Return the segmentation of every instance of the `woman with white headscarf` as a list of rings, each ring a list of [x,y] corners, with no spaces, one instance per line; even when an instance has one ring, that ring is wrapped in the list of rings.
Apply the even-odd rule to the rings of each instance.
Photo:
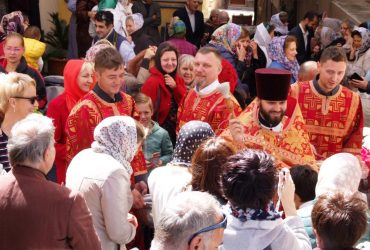
[[[289,31],[288,28],[288,13],[284,11],[283,11],[271,16],[270,23],[275,26],[275,33],[278,37],[279,36],[287,35]]]
[[[316,241],[312,226],[311,217],[311,211],[318,197],[325,194],[337,192],[352,194],[358,193],[358,196],[367,201],[365,194],[359,192],[358,190],[362,176],[362,171],[361,164],[357,157],[348,153],[338,153],[326,159],[321,165],[315,191],[316,195],[316,199],[306,206],[298,210],[298,215],[302,218],[313,248],[316,247]],[[360,242],[369,241],[370,237],[369,229],[364,235]],[[368,223],[369,225],[369,218]]]
[[[151,37],[144,33],[143,24],[144,26],[144,20],[142,14],[138,13],[136,13],[126,17],[126,30],[128,35],[127,38],[130,42],[130,39],[134,44],[134,50],[135,54],[137,54],[153,45],[157,45],[152,41]]]
[[[130,178],[133,171],[130,164],[134,156],[139,145],[143,141],[144,133],[142,126],[129,116],[113,116],[105,119],[94,129],[94,141],[89,149],[83,150],[74,157],[68,168],[66,182],[66,186],[81,193],[85,199],[89,209],[92,214],[94,226],[102,245],[102,249],[117,249],[117,245],[121,245],[119,249],[126,249],[125,244],[129,243],[135,236],[137,224],[136,218],[128,213],[133,203],[133,198],[130,187],[131,185]]]
[[[267,64],[266,62],[266,67],[270,65],[272,61],[269,56],[268,51],[269,44],[271,43],[272,39],[274,36],[275,26],[271,24],[267,23],[259,23],[261,24],[257,25],[255,34],[253,40],[258,44],[259,48],[263,51],[266,58]]]

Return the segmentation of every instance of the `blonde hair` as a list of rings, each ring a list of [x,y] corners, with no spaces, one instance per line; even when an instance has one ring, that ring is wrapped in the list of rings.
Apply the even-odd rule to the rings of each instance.
[[[0,113],[5,114],[9,104],[9,98],[17,96],[21,96],[25,90],[26,89],[32,86],[36,88],[36,83],[29,75],[13,72],[10,73],[6,74],[1,73],[0,76]]]
[[[186,54],[184,54],[179,57],[178,68],[179,71],[180,67],[184,65],[189,66],[193,68],[194,66],[194,58],[195,60],[194,56]]]
[[[148,104],[152,112],[153,110],[153,104],[151,98],[143,93],[139,92],[141,93],[136,94],[134,98],[136,104]]]
[[[82,65],[80,72],[86,71],[93,72],[94,72],[94,63],[89,61],[85,61]]]

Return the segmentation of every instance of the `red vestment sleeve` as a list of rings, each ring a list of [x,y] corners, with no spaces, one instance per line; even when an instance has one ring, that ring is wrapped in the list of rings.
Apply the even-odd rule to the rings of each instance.
[[[95,104],[89,101],[85,100],[77,104],[71,112],[67,120],[66,129],[67,138],[66,143],[66,152],[67,150],[66,160],[68,165],[75,155],[84,149],[91,147],[91,143],[93,142],[93,136],[94,130],[97,125],[101,120],[101,115],[97,110]]]
[[[358,101],[357,106],[356,113],[353,120],[351,125],[350,126],[350,133],[344,138],[342,151],[347,152],[353,154],[360,157],[363,135],[362,133],[364,125],[363,112],[362,107],[361,100],[357,95]],[[355,95],[353,95],[353,98],[355,98]]]

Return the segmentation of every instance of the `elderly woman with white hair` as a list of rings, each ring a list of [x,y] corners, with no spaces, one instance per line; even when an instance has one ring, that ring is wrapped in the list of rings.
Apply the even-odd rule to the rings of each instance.
[[[50,170],[55,159],[54,136],[54,127],[51,119],[38,114],[31,114],[24,119],[16,123],[12,128],[8,145],[9,160],[13,168],[8,174],[0,177],[0,240],[2,249],[100,249],[100,243],[94,229],[90,213],[82,196],[76,192],[47,180],[46,175]]]
[[[29,76],[24,74],[12,72],[8,74],[0,74],[0,164],[2,164],[5,171],[10,171],[10,166],[7,151],[7,145],[11,130],[14,124],[23,119],[29,114],[34,112],[38,107],[36,91],[36,82]]]
[[[94,129],[94,141],[89,149],[83,150],[74,157],[67,170],[66,185],[74,190],[80,191],[84,197],[92,214],[94,226],[99,236],[102,245],[102,249],[117,249],[117,245],[121,245],[119,249],[126,249],[125,244],[129,243],[135,236],[137,224],[136,218],[128,213],[133,203],[133,198],[130,187],[130,178],[133,171],[130,164],[139,146],[144,138],[144,129],[140,124],[130,117],[126,116],[113,116],[105,119]]]
[[[321,165],[315,190],[316,196],[315,200],[308,202],[305,207],[301,208],[297,211],[299,216],[301,217],[304,223],[306,231],[310,238],[311,244],[313,248],[317,245],[315,236],[313,231],[311,217],[311,212],[315,203],[320,196],[336,192],[343,192],[349,194],[349,195],[358,193],[358,197],[360,197],[367,202],[366,195],[358,191],[362,175],[362,169],[361,164],[357,157],[348,153],[338,153],[326,159]],[[370,239],[370,231],[367,230],[360,242],[369,241]],[[368,225],[370,221],[368,218]]]

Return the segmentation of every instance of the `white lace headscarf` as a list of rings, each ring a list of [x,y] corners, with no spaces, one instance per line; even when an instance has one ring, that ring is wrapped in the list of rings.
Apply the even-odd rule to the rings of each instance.
[[[94,131],[94,141],[91,146],[94,152],[107,154],[111,156],[115,159],[122,164],[122,165],[128,172],[131,175],[133,171],[130,163],[134,157],[136,151],[137,139],[136,125],[134,119],[128,116],[113,116],[105,119],[101,122],[97,126]]]
[[[336,191],[344,192],[352,194],[357,193],[362,175],[362,169],[359,161],[356,156],[349,153],[338,153],[327,158],[322,164],[318,175],[318,179],[315,191],[317,197],[324,194],[331,192],[338,192]],[[362,193],[361,197],[366,201],[366,196]]]
[[[287,35],[289,31],[288,30],[288,25],[283,24],[280,19],[279,14],[281,13],[274,14],[276,15],[271,16],[270,23],[274,25],[275,26],[275,30],[283,35]]]

